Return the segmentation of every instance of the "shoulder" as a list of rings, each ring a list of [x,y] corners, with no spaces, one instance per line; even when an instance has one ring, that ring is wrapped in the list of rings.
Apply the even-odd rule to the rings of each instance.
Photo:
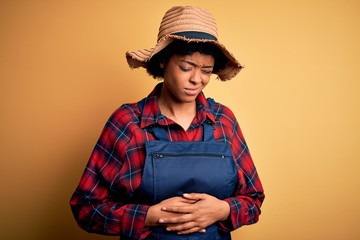
[[[237,121],[235,116],[232,110],[228,107],[218,102],[211,98],[207,98],[207,101],[209,105],[209,107],[211,111],[214,116],[216,122],[219,122],[223,125],[231,126],[232,127],[235,125],[237,125]]]
[[[125,103],[127,104],[123,104],[114,111],[110,116],[108,122],[109,123],[119,128],[123,128],[128,125],[131,124],[138,124],[140,120],[140,111],[138,105],[138,103]]]

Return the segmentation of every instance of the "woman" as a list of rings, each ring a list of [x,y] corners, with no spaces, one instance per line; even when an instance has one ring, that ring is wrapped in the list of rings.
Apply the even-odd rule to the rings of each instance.
[[[206,99],[202,91],[209,82],[211,74],[217,74],[221,80],[230,80],[243,68],[234,57],[218,41],[215,21],[209,12],[201,8],[191,7],[174,7],[166,12],[161,23],[156,46],[152,49],[130,52],[125,55],[131,68],[144,67],[151,76],[163,79],[147,97],[136,103],[125,104],[115,111],[107,122],[91,156],[80,182],[70,201],[73,213],[80,227],[88,231],[108,235],[120,235],[122,239],[231,239],[230,232],[243,225],[257,223],[264,196],[263,189],[239,126],[231,110],[210,98]]]

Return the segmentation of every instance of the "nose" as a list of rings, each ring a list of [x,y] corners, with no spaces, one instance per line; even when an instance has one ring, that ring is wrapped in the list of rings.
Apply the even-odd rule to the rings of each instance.
[[[201,76],[201,71],[197,69],[194,69],[191,76],[190,81],[191,82],[194,84],[200,83],[202,81]]]

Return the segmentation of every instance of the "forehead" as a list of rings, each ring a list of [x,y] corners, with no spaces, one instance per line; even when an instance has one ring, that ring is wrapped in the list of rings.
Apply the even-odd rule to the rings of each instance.
[[[201,67],[206,67],[213,66],[215,61],[214,57],[212,55],[204,54],[203,54],[199,52],[194,52],[194,53],[187,55],[174,55],[170,58],[174,61],[177,62],[181,62],[187,64],[193,65]]]

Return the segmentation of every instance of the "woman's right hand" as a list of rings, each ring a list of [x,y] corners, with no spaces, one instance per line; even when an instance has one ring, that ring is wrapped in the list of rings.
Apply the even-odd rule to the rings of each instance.
[[[164,211],[161,209],[166,206],[172,206],[177,207],[188,206],[197,202],[195,200],[187,199],[183,197],[171,197],[173,198],[166,199],[161,202],[150,207],[147,214],[145,222],[145,226],[151,227],[153,226],[157,226],[162,225],[159,223],[159,219],[164,218],[168,218],[180,216],[184,214],[185,213],[176,213]]]

